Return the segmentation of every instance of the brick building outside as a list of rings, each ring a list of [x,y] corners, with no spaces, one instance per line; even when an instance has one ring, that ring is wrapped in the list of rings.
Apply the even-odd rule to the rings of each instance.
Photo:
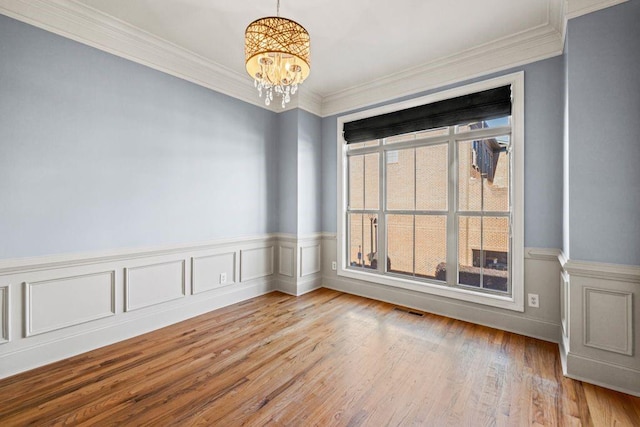
[[[387,269],[391,272],[419,277],[445,279],[442,270],[446,264],[447,239],[446,230],[448,202],[448,144],[442,144],[387,151],[385,162],[387,179],[386,183],[388,256]],[[480,266],[485,276],[485,288],[487,280],[498,279],[501,284],[493,289],[506,290],[506,285],[509,244],[509,222],[507,216],[466,216],[462,213],[459,217],[458,232],[458,259],[460,266],[460,283],[478,286]],[[496,139],[458,142],[458,211],[479,212],[509,212],[509,155],[504,151],[498,153],[489,176],[478,171],[478,148],[483,143],[496,145]],[[352,209],[377,210],[379,201],[379,153],[349,156],[349,204]],[[377,233],[384,233],[377,226],[377,214],[350,214],[350,264],[369,266],[377,264]],[[403,135],[385,140],[387,145],[417,137],[413,135]]]

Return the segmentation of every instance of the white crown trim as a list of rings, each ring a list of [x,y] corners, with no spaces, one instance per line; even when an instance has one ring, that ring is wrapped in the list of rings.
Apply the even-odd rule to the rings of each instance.
[[[562,53],[567,19],[622,3],[628,0],[549,0],[547,23],[533,29],[470,49],[460,53],[322,97],[303,86],[284,110],[277,101],[269,107],[258,97],[249,77],[228,68],[75,0],[0,0],[0,13],[21,21],[199,85],[274,112],[279,112],[300,108],[322,117],[333,115],[410,95],[555,56]]]
[[[571,19],[603,9],[623,3],[629,0],[566,0],[567,4],[567,19]]]
[[[0,0],[0,13],[62,36],[130,60],[254,105],[276,112],[283,111],[279,104],[274,102],[270,109],[264,105],[264,100],[259,98],[250,78],[243,73],[239,73],[127,23],[74,0]],[[316,114],[320,114],[320,97],[306,89],[299,91],[303,98],[301,108]]]
[[[545,25],[496,41],[398,73],[323,97],[322,116],[329,116],[368,106],[380,102],[388,101],[432,89],[511,68],[520,65],[544,59],[561,54],[563,49],[560,31],[550,24]]]

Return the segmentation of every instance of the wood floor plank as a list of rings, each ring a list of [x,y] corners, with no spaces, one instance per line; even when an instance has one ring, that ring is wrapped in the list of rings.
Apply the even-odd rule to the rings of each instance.
[[[361,425],[586,426],[640,426],[640,399],[563,377],[556,345],[518,335],[321,288],[300,298],[274,293],[236,304],[159,330],[0,381],[0,426],[45,425],[192,425],[357,426]]]

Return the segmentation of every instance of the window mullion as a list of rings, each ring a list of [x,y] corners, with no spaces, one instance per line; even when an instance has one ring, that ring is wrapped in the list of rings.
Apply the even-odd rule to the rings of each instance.
[[[413,276],[416,277],[416,228],[416,218],[415,211],[417,207],[417,178],[418,180],[417,171],[417,149],[413,147],[413,166],[414,172],[413,205],[413,242]]]
[[[456,286],[457,282],[457,271],[458,267],[457,256],[457,233],[458,223],[456,214],[457,208],[457,199],[458,177],[457,169],[458,165],[457,152],[457,145],[454,133],[453,125],[450,129],[448,148],[448,201],[447,224],[447,256],[446,261],[447,265],[446,272],[447,270],[446,280],[448,286]]]
[[[417,216],[413,215],[413,249],[412,247],[413,255],[413,271],[412,271],[414,278],[416,275],[416,217]]]
[[[364,244],[364,215],[361,215],[361,221],[360,242],[360,246],[358,251],[359,257],[358,261],[360,264],[360,268],[364,268],[365,263]]]
[[[479,288],[484,289],[484,266],[486,263],[485,255],[484,236],[484,211],[485,199],[484,195],[485,185],[485,178],[481,173],[480,178],[480,218],[480,269]]]
[[[377,252],[378,262],[377,271],[384,274],[386,271],[387,248],[386,243],[386,219],[385,215],[386,205],[386,187],[385,183],[386,177],[386,161],[384,147],[381,140],[379,151],[379,177],[378,181],[379,187],[378,192],[379,196],[377,237],[378,241]]]
[[[484,290],[484,268],[486,264],[486,257],[484,247],[484,216],[481,216],[480,219],[480,280],[479,287]]]

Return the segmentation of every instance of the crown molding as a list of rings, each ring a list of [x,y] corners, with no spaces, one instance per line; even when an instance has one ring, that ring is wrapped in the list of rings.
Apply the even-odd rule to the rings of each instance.
[[[547,23],[536,28],[473,48],[460,53],[322,97],[303,86],[284,109],[275,101],[268,107],[257,95],[249,77],[214,62],[197,54],[74,0],[0,0],[0,13],[51,32],[149,67],[276,113],[298,108],[323,117],[345,112],[489,74],[561,54],[563,50],[567,19],[621,3],[628,0],[549,0]]]
[[[305,87],[301,87],[298,91],[297,96],[298,108],[302,109],[318,116],[322,116],[322,108],[323,98],[319,95],[309,90]]]
[[[550,0],[548,4],[548,23],[554,27],[558,31],[562,33],[566,24],[565,18],[566,4],[566,0]]]
[[[388,101],[431,89],[436,88],[511,68],[520,65],[544,59],[561,54],[563,49],[561,32],[548,22],[544,25],[519,34],[481,45],[475,48],[398,73],[326,96],[323,100],[322,116],[328,116],[368,106],[376,103]]]
[[[567,19],[570,19],[594,12],[626,2],[627,0],[566,0],[566,15]]]
[[[561,40],[564,51],[567,23],[566,13],[567,5],[567,0],[551,0],[549,3],[549,8],[548,12],[549,22],[553,27],[557,29],[561,36]]]
[[[72,0],[0,0],[0,13],[45,30],[188,81],[229,96],[274,112],[283,111],[278,103],[274,103],[269,107],[265,106],[263,99],[258,97],[251,80],[248,76],[222,66],[208,59],[88,6]],[[319,112],[318,96],[310,93],[304,97],[306,109]]]
[[[322,97],[319,95],[306,89],[306,87],[300,86],[296,94],[292,97],[290,102],[286,105],[284,110],[279,102],[273,102],[270,109],[276,113],[284,112],[295,109],[301,109],[321,117],[322,109]]]

